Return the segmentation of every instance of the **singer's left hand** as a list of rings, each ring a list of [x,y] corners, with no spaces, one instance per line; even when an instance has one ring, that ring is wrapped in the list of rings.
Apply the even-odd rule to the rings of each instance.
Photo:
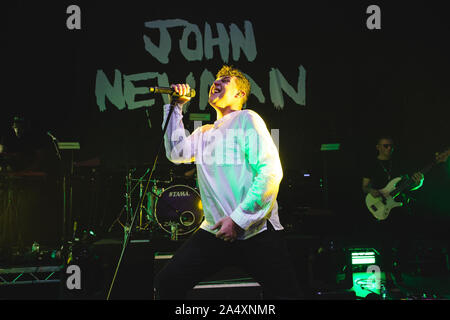
[[[220,230],[216,233],[216,237],[222,239],[222,240],[232,242],[236,240],[238,233],[241,229],[230,217],[225,217],[220,220],[213,226],[212,225],[211,230],[216,230],[216,229]]]
[[[170,96],[171,99],[176,101],[179,105],[183,105],[189,101],[190,101],[191,97],[185,96],[189,94],[191,89],[190,88],[189,84],[172,84],[171,87],[176,91],[177,95]]]

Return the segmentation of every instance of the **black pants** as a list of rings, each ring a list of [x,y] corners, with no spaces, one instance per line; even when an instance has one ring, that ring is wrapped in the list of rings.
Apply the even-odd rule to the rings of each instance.
[[[281,231],[265,231],[246,240],[237,240],[231,243],[217,238],[212,234],[204,230],[200,229],[189,238],[177,251],[168,264],[160,271],[155,280],[156,299],[173,300],[186,299],[187,292],[203,279],[219,271],[224,267],[229,266],[239,267],[250,274],[263,288],[264,299],[278,299],[289,300],[301,298],[295,272],[292,266],[285,242]]]

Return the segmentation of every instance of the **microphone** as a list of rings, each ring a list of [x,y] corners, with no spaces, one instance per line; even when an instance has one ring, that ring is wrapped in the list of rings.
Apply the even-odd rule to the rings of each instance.
[[[179,96],[173,88],[169,87],[150,87],[149,90],[152,93],[156,93],[174,95]],[[194,89],[190,89],[190,92],[185,96],[190,97],[195,97],[196,93]]]
[[[57,141],[57,138],[56,137],[52,135],[50,131],[48,131],[47,134],[48,135],[53,139],[51,140]]]

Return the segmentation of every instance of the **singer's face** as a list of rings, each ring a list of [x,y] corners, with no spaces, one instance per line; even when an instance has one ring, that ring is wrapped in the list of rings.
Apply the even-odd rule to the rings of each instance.
[[[210,89],[209,94],[209,102],[211,106],[221,108],[225,108],[229,106],[233,106],[240,103],[239,95],[240,91],[237,86],[236,82],[236,78],[232,76],[225,76],[215,80]]]

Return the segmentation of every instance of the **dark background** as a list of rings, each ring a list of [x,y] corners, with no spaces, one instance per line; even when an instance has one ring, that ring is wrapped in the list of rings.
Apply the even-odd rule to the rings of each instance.
[[[448,43],[449,23],[444,7],[426,2],[367,3],[363,1],[319,1],[277,2],[266,4],[247,2],[166,3],[150,1],[69,1],[47,2],[16,1],[6,5],[2,20],[6,25],[2,28],[3,53],[1,127],[6,130],[13,115],[21,114],[31,121],[34,130],[43,133],[50,131],[61,141],[80,141],[81,149],[74,154],[76,162],[98,157],[102,160],[96,172],[106,172],[111,180],[100,187],[80,181],[82,191],[74,199],[80,212],[96,212],[88,220],[102,220],[102,228],[108,227],[123,204],[123,181],[127,167],[147,168],[153,161],[161,135],[162,98],[157,96],[155,105],[149,108],[152,129],[148,124],[144,108],[120,111],[107,100],[107,111],[100,112],[95,98],[95,79],[97,70],[103,70],[112,82],[115,68],[125,75],[146,72],[166,72],[171,82],[182,82],[191,71],[199,84],[200,73],[206,68],[214,74],[224,64],[215,46],[214,59],[188,63],[181,55],[178,46],[181,28],[171,30],[172,48],[169,64],[161,64],[144,49],[143,37],[148,31],[143,24],[148,21],[180,18],[198,25],[203,34],[204,22],[210,23],[215,36],[215,23],[237,24],[242,31],[245,19],[251,21],[254,29],[258,54],[254,62],[249,62],[241,52],[240,61],[228,61],[256,79],[264,93],[267,102],[263,105],[252,95],[248,102],[248,108],[255,110],[265,119],[268,127],[280,129],[280,155],[285,173],[279,197],[285,219],[299,207],[330,208],[342,224],[334,225],[322,217],[321,226],[339,229],[342,225],[356,231],[369,215],[362,206],[360,169],[366,158],[375,156],[375,137],[382,132],[395,137],[397,155],[411,171],[422,168],[432,160],[434,153],[449,145],[449,47]],[[449,224],[449,162],[426,175],[424,187],[417,192],[416,216],[432,222],[419,230],[432,233],[435,227]],[[276,110],[270,102],[268,73],[272,67],[278,68],[295,89],[300,65],[306,68],[306,106],[296,105],[286,94],[284,110]],[[67,30],[66,25],[66,8],[72,4],[80,5],[82,15],[82,30]],[[381,9],[381,30],[367,30],[366,25],[366,7],[377,3]],[[320,184],[326,159],[329,202],[325,202]],[[341,143],[341,150],[326,153],[320,152],[320,145],[325,143]],[[163,153],[158,164],[162,172],[170,166]],[[93,205],[89,202],[95,191],[102,197]],[[189,107],[189,112],[199,112],[195,99]],[[51,140],[45,141],[52,157]],[[305,172],[312,174],[308,180],[302,176]],[[192,125],[186,116],[186,127]],[[141,85],[154,86],[153,81]]]

